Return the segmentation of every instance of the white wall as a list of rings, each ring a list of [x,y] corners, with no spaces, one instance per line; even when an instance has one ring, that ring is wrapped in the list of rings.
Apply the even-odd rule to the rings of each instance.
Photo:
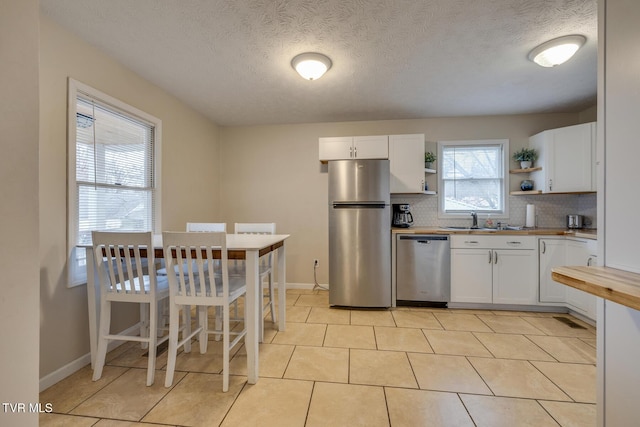
[[[2,275],[0,282],[0,341],[0,402],[26,404],[38,402],[38,350],[39,308],[38,227],[38,131],[39,103],[38,82],[39,4],[37,0],[26,0],[15,2],[2,0],[0,4],[0,55],[2,62],[0,69],[0,91],[2,98],[0,105],[0,136],[2,151],[0,158],[0,268]],[[0,410],[0,426],[38,426],[38,413],[8,412],[3,406]]]
[[[604,264],[609,267],[640,273],[640,228],[637,223],[640,204],[636,182],[640,181],[640,170],[637,163],[640,156],[640,122],[637,117],[640,106],[640,28],[640,2],[632,0],[605,0],[599,3],[599,44],[600,60],[599,75],[600,135],[603,141],[604,180],[600,183],[604,188],[602,200],[604,215],[599,215],[604,233]],[[640,312],[609,301],[600,303],[598,334],[598,425],[611,427],[639,425],[640,413],[637,396],[640,391]]]
[[[313,259],[319,259],[318,280],[322,285],[328,283],[328,241],[327,168],[318,161],[318,137],[330,136],[424,133],[427,141],[427,149],[435,150],[435,141],[443,140],[509,138],[512,152],[528,144],[528,137],[543,130],[579,123],[577,114],[553,114],[477,117],[443,118],[365,122],[345,122],[335,123],[221,128],[220,135],[222,164],[220,170],[223,185],[221,189],[221,219],[231,226],[234,222],[251,221],[276,222],[278,231],[293,235],[288,243],[287,280],[294,283],[313,283]],[[415,196],[425,200],[430,196]],[[524,219],[524,208],[516,211],[521,212]],[[514,181],[511,186],[517,186],[519,182]]]
[[[68,288],[65,265],[67,250],[67,166],[66,162],[67,144],[66,126],[67,104],[67,78],[71,77],[150,114],[162,120],[162,230],[183,230],[187,221],[212,219],[218,216],[219,181],[218,176],[219,151],[217,126],[176,99],[62,28],[45,16],[41,16],[40,96],[41,100],[40,194],[40,287],[41,291],[40,318],[41,326],[40,376],[44,377],[89,353],[86,286]],[[135,316],[135,310],[127,310],[128,315],[120,322],[126,324]]]

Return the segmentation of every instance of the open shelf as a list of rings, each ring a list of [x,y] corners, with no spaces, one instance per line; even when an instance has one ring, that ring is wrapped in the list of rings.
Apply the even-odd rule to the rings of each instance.
[[[528,173],[536,171],[542,170],[542,167],[531,167],[533,168],[521,169],[513,169],[509,170],[509,173],[516,174],[524,173]]]
[[[540,190],[531,190],[527,191],[512,191],[508,194],[513,195],[531,195],[542,194],[542,191]]]

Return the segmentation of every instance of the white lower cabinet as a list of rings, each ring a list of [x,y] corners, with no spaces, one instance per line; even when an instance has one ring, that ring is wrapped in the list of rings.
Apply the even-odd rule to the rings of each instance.
[[[537,278],[537,259],[535,249],[535,236],[496,236],[474,235],[454,235],[451,239],[451,301],[462,303],[526,304],[537,304],[536,284]]]
[[[560,239],[548,238],[541,238],[538,243],[539,255],[539,301],[542,303],[565,303],[567,286],[554,281],[551,277],[553,268],[566,265],[566,241],[564,237]]]
[[[457,302],[480,303],[492,303],[493,283],[493,268],[492,261],[493,255],[491,249],[451,249],[451,302]]]
[[[500,304],[523,304],[528,305],[537,303],[536,281],[537,275],[536,251],[532,249],[530,250],[494,250],[493,289],[493,303]]]
[[[571,266],[584,266],[597,265],[597,258],[596,254],[597,248],[597,242],[593,240],[573,238],[567,238],[566,243],[566,265]],[[571,287],[566,287],[566,302],[569,307],[577,312],[595,320],[596,316],[595,308],[596,306],[596,296]]]

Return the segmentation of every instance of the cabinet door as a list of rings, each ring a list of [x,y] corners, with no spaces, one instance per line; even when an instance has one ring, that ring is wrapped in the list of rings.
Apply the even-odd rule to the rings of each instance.
[[[493,303],[498,304],[537,304],[537,282],[536,284],[537,271],[536,252],[533,250],[494,250],[493,271]]]
[[[493,252],[489,249],[452,249],[451,254],[451,302],[478,303],[492,303],[492,268]]]
[[[324,137],[319,139],[319,161],[338,160],[349,159],[353,158],[353,137]]]
[[[587,241],[570,239],[566,241],[567,247],[567,254],[566,265],[571,266],[587,266],[589,258],[589,253]],[[586,315],[589,303],[589,294],[583,291],[571,287],[567,287],[566,292],[567,292],[566,301],[571,307],[581,313]]]
[[[594,161],[593,154],[593,124],[588,123],[579,125],[561,128],[553,130],[553,142],[551,146],[552,157],[555,161],[551,172],[552,186],[552,192],[592,191],[596,190],[592,187],[592,174]]]
[[[555,267],[566,265],[566,243],[564,239],[540,239],[539,244],[539,300],[544,303],[553,302],[564,303],[566,300],[566,286],[556,282],[551,279],[551,270]]]
[[[418,134],[414,135],[389,135],[389,142],[390,177],[391,175],[390,188],[390,193],[422,193],[424,190],[424,153],[425,147],[423,134]]]
[[[357,136],[353,138],[354,150],[354,157],[360,159],[389,159],[388,136],[386,135],[379,135],[377,136]]]

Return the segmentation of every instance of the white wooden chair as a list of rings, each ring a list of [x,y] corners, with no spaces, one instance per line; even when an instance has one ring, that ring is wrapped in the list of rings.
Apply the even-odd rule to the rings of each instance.
[[[92,231],[92,237],[96,268],[98,272],[101,302],[97,352],[93,376],[93,381],[100,380],[105,363],[109,341],[136,341],[148,346],[147,386],[151,386],[154,380],[157,346],[168,339],[168,335],[158,339],[158,303],[169,296],[168,282],[166,277],[157,277],[151,232],[137,233],[103,232]],[[110,334],[112,302],[140,304],[139,336],[125,335],[121,332],[116,334]],[[140,253],[147,249],[146,259]]]
[[[188,222],[186,225],[186,232],[226,232],[226,223],[196,223]]]
[[[260,259],[259,272],[261,287],[266,277],[268,280],[267,304],[264,304],[264,297],[263,295],[260,313],[260,325],[259,338],[262,342],[264,334],[264,312],[267,307],[270,307],[271,318],[272,322],[276,323],[276,314],[274,296],[274,283],[272,271],[273,261],[273,254],[271,251],[268,255],[264,256]],[[276,234],[276,223],[235,223],[233,231],[237,234]],[[242,274],[245,274],[243,269]]]
[[[187,265],[186,270],[178,268],[176,275],[169,275],[170,300],[169,343],[165,387],[170,387],[173,382],[177,353],[180,346],[184,346],[187,353],[190,340],[197,335],[200,345],[200,353],[206,353],[209,334],[220,334],[219,330],[209,329],[207,307],[221,308],[222,314],[223,365],[223,392],[229,391],[229,365],[230,351],[246,334],[246,324],[240,332],[230,330],[230,304],[246,293],[246,282],[244,276],[229,276],[228,271],[228,256],[226,244],[226,232],[208,232],[204,233],[194,232],[163,232],[163,241],[166,264],[169,271],[180,265]],[[197,325],[193,330],[183,334],[178,342],[179,320],[179,313],[182,306],[197,306]],[[221,257],[213,263],[215,251],[220,251]],[[231,342],[230,338],[232,335],[236,337]],[[245,303],[245,319],[247,308]]]

